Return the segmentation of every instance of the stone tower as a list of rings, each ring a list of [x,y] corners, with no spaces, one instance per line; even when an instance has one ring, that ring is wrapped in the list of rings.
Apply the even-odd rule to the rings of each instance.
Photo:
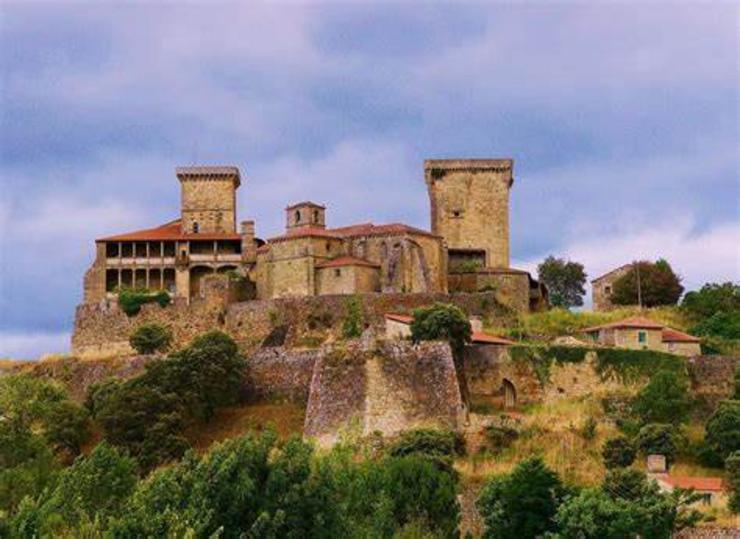
[[[288,231],[302,228],[325,228],[325,207],[321,205],[308,201],[290,205],[286,209],[286,228]]]
[[[236,233],[236,190],[240,185],[240,173],[238,167],[222,166],[199,166],[195,167],[178,167],[176,173],[181,185],[181,204],[182,232],[186,234],[209,233]]]
[[[465,265],[474,267],[509,268],[509,191],[513,182],[513,159],[446,159],[442,160],[426,160],[424,166],[431,206],[431,224],[432,232],[444,238],[448,249],[450,271]]]

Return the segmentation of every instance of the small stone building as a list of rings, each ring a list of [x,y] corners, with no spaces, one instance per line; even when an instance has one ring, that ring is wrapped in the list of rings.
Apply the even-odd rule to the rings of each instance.
[[[701,354],[700,339],[682,332],[669,328],[659,323],[643,317],[633,317],[626,319],[584,329],[583,331],[592,341],[601,345],[632,349],[647,349],[667,352],[685,356],[693,356]]]
[[[592,280],[592,292],[593,310],[597,312],[609,311],[614,308],[611,298],[614,283],[620,278],[626,274],[632,269],[633,264],[629,263],[619,267]]]

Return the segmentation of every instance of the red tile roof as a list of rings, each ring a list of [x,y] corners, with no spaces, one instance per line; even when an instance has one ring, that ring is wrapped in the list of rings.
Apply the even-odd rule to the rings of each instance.
[[[375,268],[379,267],[379,265],[365,260],[349,256],[344,256],[325,261],[317,264],[316,268],[325,268],[349,266],[361,266]]]
[[[410,324],[413,320],[413,316],[391,313],[386,313],[384,318],[391,320],[402,323],[406,324]]]
[[[471,339],[473,343],[482,344],[509,345],[515,344],[514,342],[506,339],[481,332],[473,332]]]
[[[363,223],[331,229],[327,229],[316,227],[301,227],[289,230],[283,235],[271,238],[267,241],[272,242],[279,242],[297,238],[316,237],[340,239],[361,237],[366,236],[376,236],[409,234],[422,235],[435,238],[439,237],[427,231],[400,223],[393,223],[381,225],[376,225],[372,223]]]
[[[633,317],[614,322],[596,326],[584,329],[583,332],[589,333],[603,329],[625,328],[630,329],[662,329],[665,327],[661,324],[653,321],[644,317]]]
[[[702,340],[696,337],[679,331],[671,328],[665,327],[662,332],[662,342],[679,342],[698,343]]]
[[[718,492],[724,490],[724,483],[722,478],[718,477],[700,477],[663,475],[657,478],[657,479],[675,488],[689,489],[692,488],[698,491],[714,491]]]
[[[181,219],[177,219],[154,228],[135,231],[98,239],[95,241],[102,242],[133,241],[178,241],[201,240],[241,240],[241,236],[236,233],[191,233],[183,234],[181,228]]]
[[[338,235],[326,229],[317,227],[299,227],[288,231],[282,235],[268,239],[268,242],[273,243],[285,241],[293,239],[314,237],[332,239],[341,239]]]

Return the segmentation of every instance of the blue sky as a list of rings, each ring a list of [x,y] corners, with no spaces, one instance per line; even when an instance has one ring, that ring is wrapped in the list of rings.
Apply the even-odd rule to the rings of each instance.
[[[516,178],[512,193],[512,254],[516,265],[530,270],[550,253],[582,261],[591,277],[637,257],[668,257],[691,289],[706,281],[740,279],[740,76],[738,44],[739,10],[735,2],[634,2],[422,3],[154,3],[3,3],[0,7],[0,356],[30,357],[66,349],[85,270],[93,256],[93,237],[162,223],[178,215],[179,192],[173,168],[194,163],[238,165],[246,178],[239,193],[240,218],[257,218],[258,234],[266,238],[281,231],[284,205],[307,198],[327,204],[331,226],[370,220],[429,226],[428,204],[421,165],[424,158],[465,157],[514,157]]]

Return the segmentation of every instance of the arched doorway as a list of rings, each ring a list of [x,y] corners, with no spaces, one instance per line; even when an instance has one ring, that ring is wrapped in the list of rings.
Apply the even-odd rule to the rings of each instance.
[[[504,401],[504,409],[511,409],[516,407],[516,401],[517,397],[516,393],[516,389],[513,383],[507,379],[503,379]]]

